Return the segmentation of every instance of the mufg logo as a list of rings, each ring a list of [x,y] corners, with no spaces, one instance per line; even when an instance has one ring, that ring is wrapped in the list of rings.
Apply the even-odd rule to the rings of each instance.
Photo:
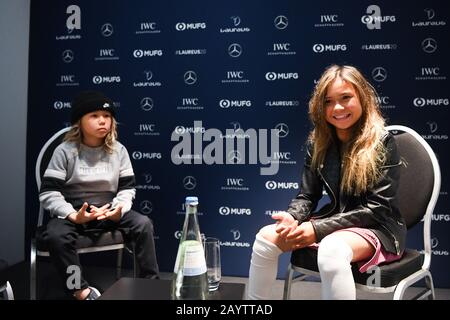
[[[283,189],[299,189],[299,183],[295,182],[282,182],[270,181],[266,181],[265,185],[266,189],[270,190]]]
[[[247,215],[247,216],[251,215],[251,209],[247,208],[235,208],[224,206],[223,206],[219,208],[219,211],[220,215],[226,215],[224,216],[231,215]]]
[[[176,23],[175,28],[177,31],[194,30],[202,29],[206,29],[206,23],[204,22],[188,23],[182,22],[178,22],[180,23]]]
[[[135,49],[133,52],[133,57],[139,59],[145,57],[154,57],[159,56],[159,57],[163,55],[163,50],[158,49],[154,50]]]
[[[113,83],[120,83],[121,81],[121,80],[120,76],[105,76],[95,75],[97,76],[93,76],[92,81],[94,84]]]
[[[55,101],[53,105],[54,109],[59,110],[69,108],[67,109],[71,108],[71,104],[70,102],[56,101]]]
[[[345,44],[314,44],[312,49],[315,53],[330,52],[343,51],[347,51],[347,45]]]
[[[132,154],[132,158],[135,160],[147,160],[158,159],[158,160],[162,158],[162,154],[160,153],[152,153],[148,152],[134,151]]]
[[[413,100],[414,107],[436,106],[449,106],[449,99],[447,98],[428,98],[418,97]]]
[[[293,72],[285,73],[268,72],[265,74],[265,78],[267,81],[284,80],[289,80],[294,79],[292,80],[297,80],[299,77],[298,73],[291,73]]]
[[[367,14],[361,17],[361,22],[366,25],[366,26],[369,30],[380,29],[381,29],[381,23],[388,22],[395,22],[397,17],[393,16],[382,16],[380,7],[376,5],[370,5],[369,7],[368,5],[366,12]]]

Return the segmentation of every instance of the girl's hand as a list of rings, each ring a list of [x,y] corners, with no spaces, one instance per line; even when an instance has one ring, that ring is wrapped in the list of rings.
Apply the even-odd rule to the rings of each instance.
[[[309,221],[303,223],[294,229],[286,235],[286,240],[293,243],[293,249],[297,249],[305,247],[315,243],[317,239],[314,228],[311,222]]]
[[[289,232],[290,232],[298,226],[298,221],[293,218],[290,214],[284,211],[276,214],[273,214],[272,217],[275,220],[277,220],[276,224],[277,224],[275,231],[282,237],[285,238]]]

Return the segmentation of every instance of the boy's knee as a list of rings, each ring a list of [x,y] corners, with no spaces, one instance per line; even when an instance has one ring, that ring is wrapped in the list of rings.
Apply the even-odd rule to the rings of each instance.
[[[72,242],[73,238],[67,233],[62,230],[51,228],[46,230],[43,238],[47,245],[52,248],[59,247],[63,247],[67,244]]]
[[[135,223],[137,227],[138,232],[144,232],[152,234],[154,233],[154,229],[153,224],[150,218],[146,216],[141,214],[137,214],[136,216]]]

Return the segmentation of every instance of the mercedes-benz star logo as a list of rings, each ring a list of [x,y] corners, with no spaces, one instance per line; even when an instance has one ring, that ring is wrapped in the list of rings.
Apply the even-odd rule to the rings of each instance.
[[[285,123],[281,123],[277,125],[276,125],[275,129],[277,130],[277,136],[281,138],[282,138],[286,137],[289,133],[289,129],[287,125]]]
[[[241,163],[242,159],[240,152],[236,150],[233,150],[228,153],[228,157],[229,163],[237,164]]]
[[[377,67],[372,70],[372,77],[375,81],[380,82],[386,80],[387,76],[387,70],[382,67]]]
[[[64,50],[62,54],[62,59],[65,63],[69,63],[73,61],[74,57],[74,54],[72,50],[68,49],[66,50]]]
[[[104,37],[108,37],[112,35],[114,30],[112,24],[108,23],[106,23],[102,25],[101,29],[101,33]]]
[[[194,71],[188,71],[184,73],[184,82],[189,85],[195,84],[197,80],[197,76],[196,73]]]
[[[242,48],[240,44],[234,43],[228,47],[228,53],[231,57],[235,58],[239,57],[242,53]]]
[[[283,15],[278,15],[274,20],[274,24],[276,28],[280,30],[285,29],[288,25],[288,19],[287,17]]]
[[[140,103],[141,107],[144,111],[148,111],[152,110],[152,109],[154,105],[153,99],[149,97],[144,97],[141,101]]]
[[[153,204],[148,200],[143,200],[140,204],[140,209],[141,213],[146,214],[144,215],[149,215],[153,210]]]
[[[427,53],[432,53],[436,51],[437,47],[437,43],[435,39],[431,38],[427,38],[423,40],[421,46],[422,44],[422,49]]]
[[[186,176],[183,180],[183,184],[185,189],[189,190],[193,190],[196,186],[197,183],[195,177],[191,176]]]

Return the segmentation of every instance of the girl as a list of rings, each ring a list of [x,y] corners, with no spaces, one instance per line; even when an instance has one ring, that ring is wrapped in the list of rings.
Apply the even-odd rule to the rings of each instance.
[[[56,148],[43,177],[39,197],[44,209],[48,210],[52,216],[42,236],[49,248],[50,256],[62,278],[66,280],[67,288],[77,300],[90,300],[98,298],[100,293],[95,287],[90,287],[82,275],[79,287],[72,288],[69,284],[68,278],[71,274],[68,266],[81,266],[75,246],[79,234],[93,229],[119,229],[127,241],[133,241],[141,277],[157,277],[158,271],[153,235],[153,225],[149,218],[130,209],[135,195],[135,177],[128,153],[124,146],[116,140],[117,136],[115,115],[113,101],[100,92],[94,91],[83,91],[72,101],[71,129],[65,137],[65,141]]]
[[[369,267],[400,258],[405,246],[406,228],[397,206],[396,194],[398,182],[400,161],[394,139],[384,128],[385,122],[381,115],[375,90],[355,67],[333,65],[326,69],[317,84],[309,104],[309,115],[314,127],[308,139],[300,192],[291,202],[287,211],[272,216],[276,223],[262,228],[256,236],[250,265],[248,298],[253,299],[269,299],[271,286],[276,277],[278,257],[281,253],[306,247],[318,247],[318,265],[321,278],[323,299],[356,299],[356,292],[350,262],[360,262],[360,272],[365,272]],[[321,197],[324,187],[331,200],[329,204],[314,212]]]

